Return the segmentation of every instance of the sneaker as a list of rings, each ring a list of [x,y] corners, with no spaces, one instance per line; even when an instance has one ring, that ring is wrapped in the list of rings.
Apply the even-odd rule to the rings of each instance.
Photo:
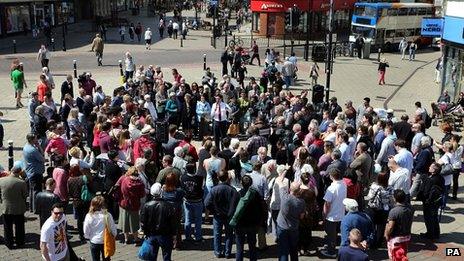
[[[334,254],[329,253],[328,250],[323,250],[320,252],[323,256],[331,258],[336,258],[337,256],[334,252]]]

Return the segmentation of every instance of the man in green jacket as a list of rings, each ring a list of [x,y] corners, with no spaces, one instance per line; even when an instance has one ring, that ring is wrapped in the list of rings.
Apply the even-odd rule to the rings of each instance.
[[[250,260],[257,260],[256,237],[258,231],[258,227],[262,225],[265,220],[265,215],[264,200],[256,189],[251,186],[253,182],[250,176],[246,175],[242,177],[241,181],[243,188],[239,192],[241,197],[234,214],[229,224],[233,227],[235,227],[236,243],[237,249],[236,260],[243,260],[244,246],[246,237],[249,247]]]

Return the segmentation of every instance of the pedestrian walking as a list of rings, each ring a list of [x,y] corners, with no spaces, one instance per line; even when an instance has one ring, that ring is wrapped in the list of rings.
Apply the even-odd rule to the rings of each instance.
[[[220,60],[222,64],[222,76],[227,75],[228,73],[228,69],[229,53],[228,48],[226,48],[224,52],[222,54]]]
[[[103,24],[105,23],[101,23],[100,28],[100,34],[103,40],[106,41],[107,39],[107,34],[106,36],[107,29],[105,25]]]
[[[173,38],[176,39],[177,39],[179,30],[180,28],[178,27],[180,27],[178,22],[176,21],[174,21],[172,26],[173,28]]]
[[[67,222],[66,217],[64,213],[64,207],[58,203],[53,205],[51,215],[42,226],[40,234],[40,247],[41,253],[43,258],[48,261],[52,261],[69,260],[70,258],[70,248],[69,248],[66,230]]]
[[[24,214],[26,210],[27,185],[23,179],[24,174],[22,161],[16,161],[8,176],[0,178],[0,191],[1,213],[3,217],[4,233],[4,243],[10,249],[12,249],[16,243],[16,247],[20,247],[24,245],[25,231],[25,221]],[[15,234],[13,237],[13,224],[15,228]]]
[[[389,65],[386,59],[387,58],[382,58],[380,62],[378,67],[379,79],[378,84],[381,85],[385,85],[385,78],[386,68],[390,66]]]
[[[409,49],[409,61],[415,60],[415,55],[417,47],[417,45],[414,41],[412,42],[411,43]]]
[[[94,51],[97,58],[97,66],[102,66],[102,61],[104,45],[103,39],[100,36],[100,34],[96,34],[95,38],[93,40],[92,44],[91,51]]]
[[[181,30],[182,36],[185,41],[186,37],[186,36],[188,32],[188,23],[187,21],[183,21]]]
[[[443,57],[440,57],[437,62],[435,69],[435,83],[440,83],[441,81],[441,73],[443,69]]]
[[[402,61],[405,57],[405,54],[408,47],[408,42],[405,37],[403,37],[399,44],[399,49],[401,53],[401,59]]]
[[[170,20],[167,26],[167,29],[168,35],[171,39],[172,38],[173,32],[173,24],[172,20]],[[160,31],[160,35],[161,37],[161,33]],[[164,25],[164,22],[163,23]]]
[[[317,85],[317,80],[319,76],[319,67],[317,63],[318,62],[314,62],[312,66],[311,67],[310,72],[311,84],[314,85],[312,86]]]
[[[255,40],[254,39],[253,44],[251,48],[253,53],[250,61],[250,65],[252,65],[254,59],[256,58],[258,61],[258,66],[261,66],[261,63],[259,53],[259,48]]]
[[[135,27],[133,23],[131,23],[129,27],[129,36],[132,43],[134,41],[135,31]]]
[[[50,53],[46,46],[42,44],[38,52],[37,59],[41,64],[42,67],[47,67],[48,69],[49,65]]]
[[[130,52],[126,52],[125,54],[125,58],[124,62],[125,66],[125,81],[126,81],[133,78],[136,66],[134,62],[133,58]]]
[[[11,73],[11,82],[12,80],[14,91],[15,89],[16,108],[24,107],[24,106],[21,102],[21,96],[25,86],[27,89],[27,85],[24,78],[24,72],[20,69],[22,68],[21,63],[17,64],[13,64],[12,70]]]
[[[29,205],[31,211],[35,211],[35,200],[36,196],[42,189],[42,184],[43,174],[45,170],[45,159],[43,155],[43,150],[39,143],[37,135],[31,133],[26,136],[27,142],[23,149],[23,155],[27,180],[29,187]],[[34,130],[38,131],[35,124],[34,125]]]
[[[135,34],[137,35],[137,39],[139,43],[140,43],[142,35],[143,30],[142,26],[140,22],[138,22],[136,27],[135,28]]]
[[[364,58],[363,57],[364,40],[363,37],[360,35],[359,34],[355,41],[355,45],[357,50],[358,59]]]
[[[160,38],[163,39],[165,27],[164,20],[161,18],[159,21],[158,27]]]
[[[124,42],[125,38],[126,29],[124,25],[121,24],[119,28],[118,32],[120,36],[120,41],[123,42]]]
[[[150,27],[148,27],[144,34],[145,44],[146,42],[146,48],[147,50],[151,50],[152,35],[152,31],[151,31]]]

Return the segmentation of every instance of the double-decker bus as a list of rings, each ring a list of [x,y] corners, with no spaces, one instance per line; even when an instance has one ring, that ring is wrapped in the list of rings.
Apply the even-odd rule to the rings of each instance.
[[[372,47],[381,47],[385,50],[390,50],[397,49],[399,43],[404,36],[408,42],[415,41],[419,46],[431,44],[431,38],[421,37],[421,26],[422,18],[427,17],[433,17],[435,12],[433,4],[419,3],[355,3],[355,7],[352,19],[352,32],[350,36],[350,42],[354,42],[357,36],[361,35],[365,41],[370,42]]]

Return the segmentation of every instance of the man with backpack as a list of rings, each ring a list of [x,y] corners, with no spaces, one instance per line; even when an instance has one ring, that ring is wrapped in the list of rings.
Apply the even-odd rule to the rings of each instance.
[[[417,198],[422,201],[423,205],[424,222],[426,226],[427,232],[425,233],[421,233],[421,237],[428,239],[434,240],[438,239],[440,235],[440,231],[438,215],[439,208],[441,204],[445,189],[445,182],[444,177],[440,174],[442,166],[435,162],[430,165],[429,170],[430,176],[424,179],[420,190]]]

